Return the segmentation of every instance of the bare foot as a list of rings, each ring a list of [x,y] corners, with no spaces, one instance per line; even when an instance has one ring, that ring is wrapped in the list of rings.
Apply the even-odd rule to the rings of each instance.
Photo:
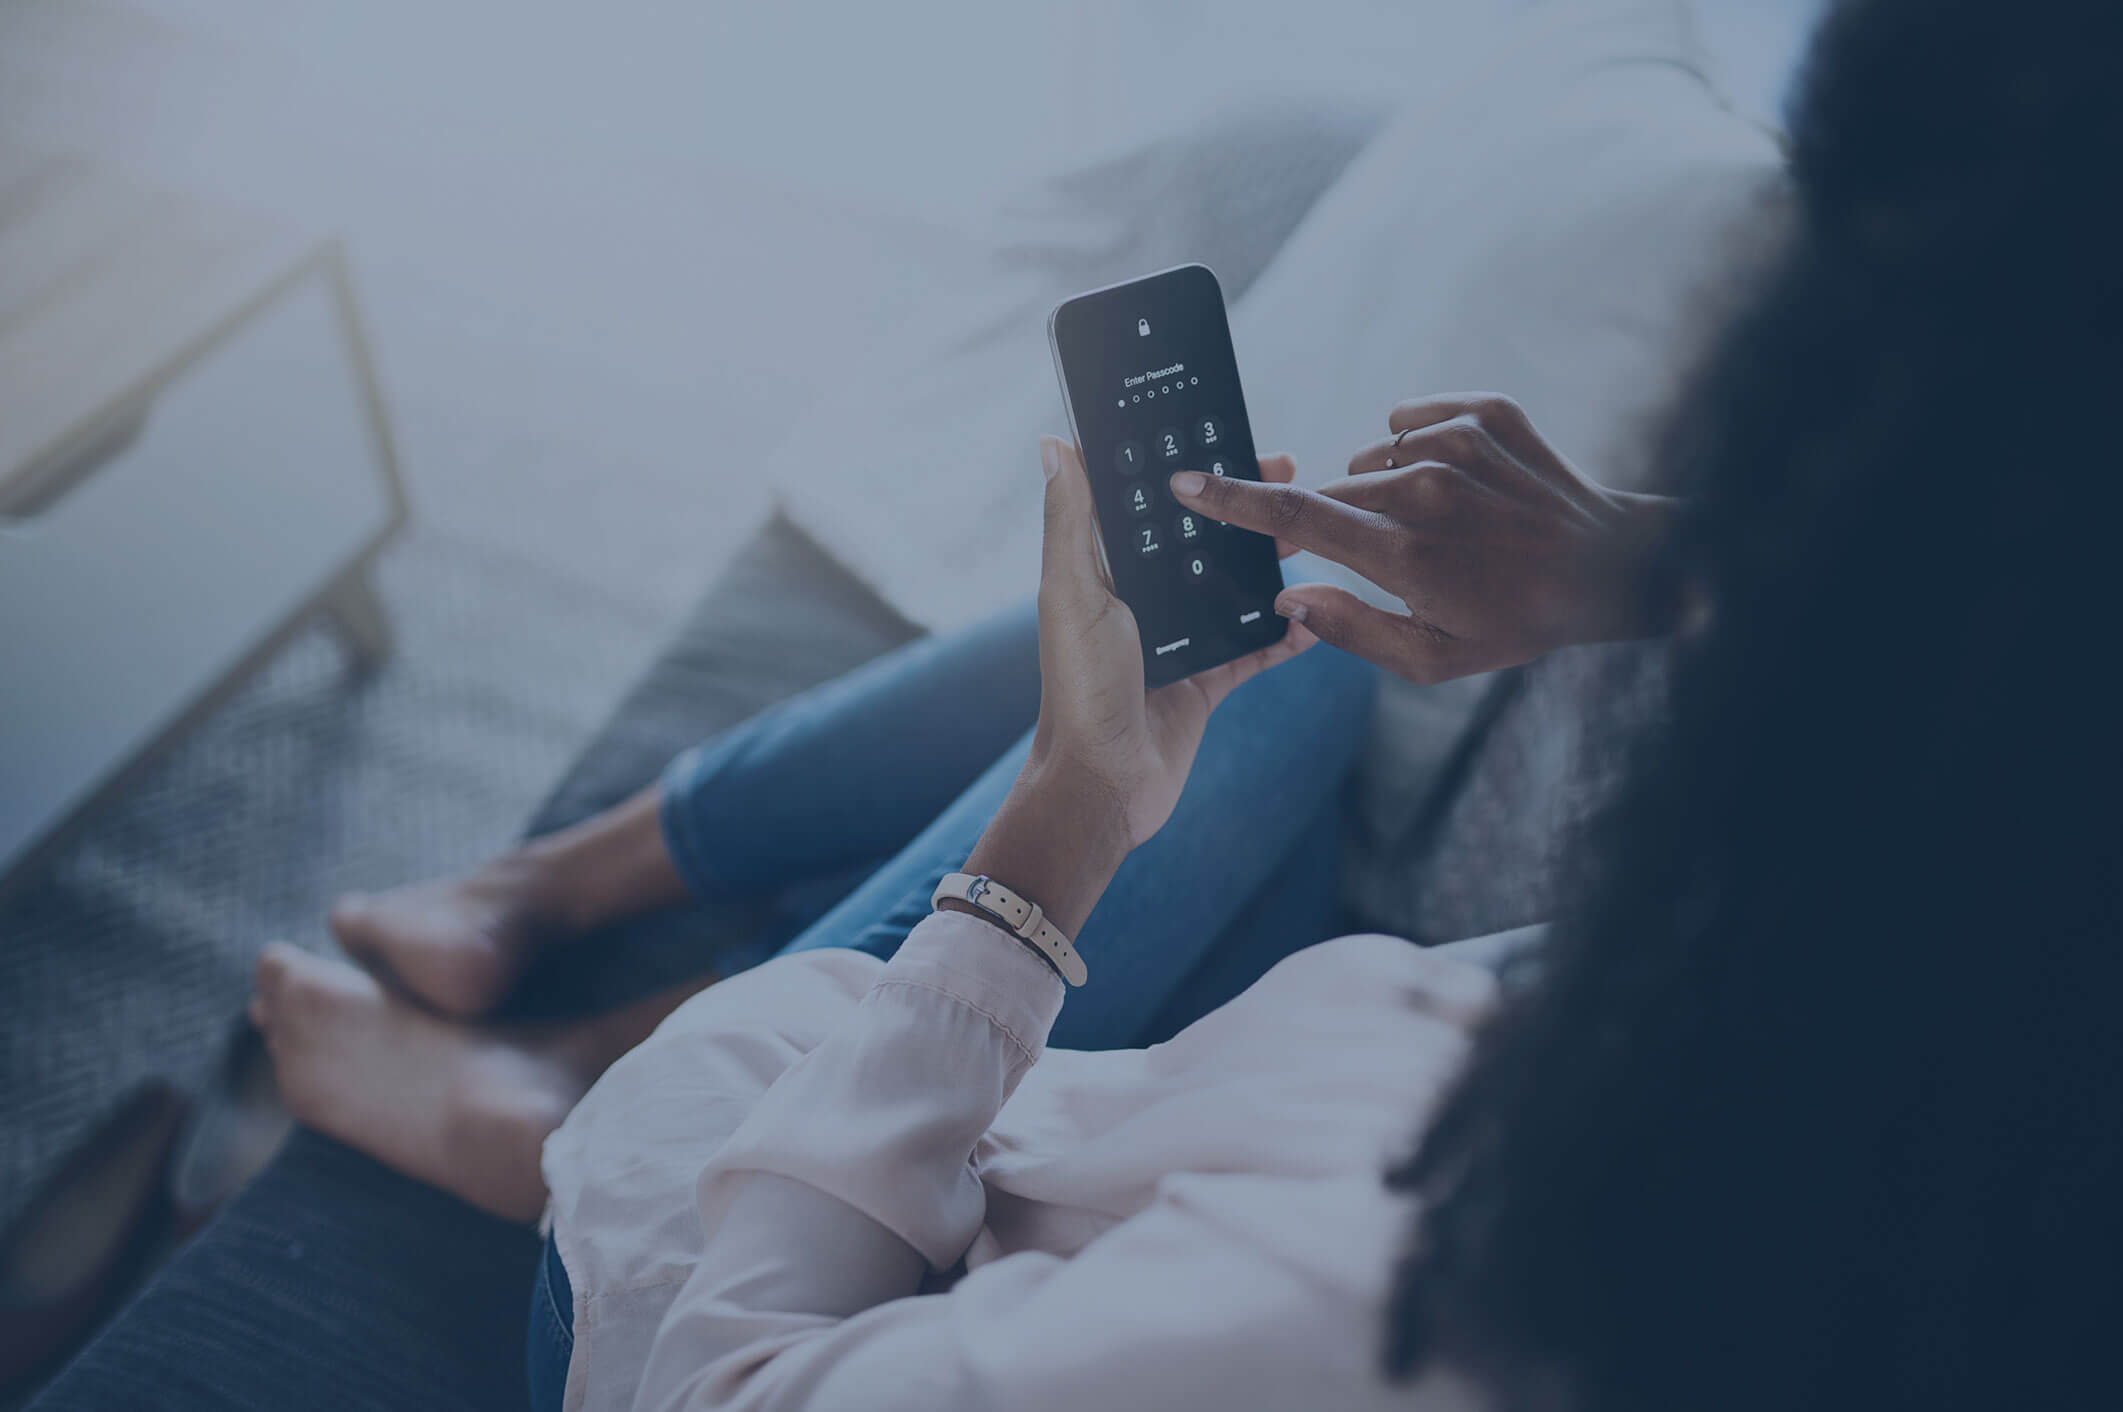
[[[652,786],[624,803],[560,833],[541,838],[463,877],[427,882],[376,894],[352,894],[337,901],[329,916],[333,933],[353,958],[446,1015],[473,1016],[490,1012],[504,997],[539,946],[576,937],[616,918],[676,902],[688,895],[663,842],[659,793]]]
[[[519,855],[510,855],[461,878],[437,880],[375,894],[350,894],[338,900],[330,911],[330,929],[350,955],[444,1013],[471,1017],[491,1011],[506,994],[539,942],[564,932],[544,916],[537,867]]]
[[[539,1165],[543,1142],[606,1066],[639,1041],[704,981],[658,994],[619,1011],[569,1025],[530,1027],[471,1026],[438,1018],[392,995],[361,969],[275,942],[261,955],[249,1014],[265,1036],[283,1099],[297,1118],[409,1175],[438,1186],[499,1217],[525,1223],[537,1220],[547,1197]]]

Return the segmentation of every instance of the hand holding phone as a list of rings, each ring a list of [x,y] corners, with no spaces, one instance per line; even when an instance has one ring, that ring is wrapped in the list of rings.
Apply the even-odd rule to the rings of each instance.
[[[1039,608],[1041,686],[1038,724],[1024,765],[966,870],[990,873],[1047,909],[1066,933],[1081,923],[1123,857],[1163,827],[1178,801],[1211,715],[1228,694],[1256,674],[1294,657],[1317,640],[1297,625],[1268,647],[1161,688],[1145,690],[1139,635],[1129,613],[1119,612],[1101,563],[1090,478],[1075,449],[1057,438],[1043,437],[1040,457],[1047,476]]]
[[[1088,470],[1107,568],[1116,593],[1134,614],[1140,631],[1146,684],[1154,688],[1232,661],[1280,640],[1288,627],[1272,606],[1283,583],[1273,539],[1216,521],[1174,499],[1168,478],[1183,469],[1220,477],[1259,480],[1257,453],[1243,399],[1220,286],[1206,266],[1182,266],[1068,299],[1049,318],[1049,336],[1072,428]]]

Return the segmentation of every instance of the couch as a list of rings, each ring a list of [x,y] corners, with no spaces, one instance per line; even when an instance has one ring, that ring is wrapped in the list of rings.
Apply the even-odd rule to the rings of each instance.
[[[808,473],[715,583],[529,824],[532,834],[560,827],[640,788],[675,752],[1030,582],[1037,479],[1022,465],[1052,393],[1042,351],[1023,342],[1022,315],[1052,294],[1212,251],[1229,293],[1257,428],[1319,472],[1368,435],[1397,395],[1482,384],[1515,392],[1562,446],[1622,483],[1726,278],[1736,226],[1771,227],[1778,188],[1775,144],[1726,110],[1694,61],[1680,0],[1553,6],[1457,63],[1396,114],[1332,106],[1227,124],[1046,194],[1043,209],[1081,212],[1111,197],[1096,236],[1064,245],[1000,242],[1023,283],[928,338],[874,394],[879,416],[949,418],[966,467],[956,480],[888,475],[894,453]],[[540,1241],[311,1131],[298,1130],[271,1164],[44,1390],[37,1409],[136,1407],[475,1409],[522,1406],[524,1312]],[[1348,807],[1350,920],[1432,942],[1502,930],[1550,915],[1564,884],[1560,864],[1571,830],[1601,799],[1620,739],[1655,711],[1659,651],[1641,646],[1571,650],[1524,669],[1430,691],[1392,689]],[[688,906],[638,919],[540,966],[511,1005],[523,1017],[594,1011],[696,972],[756,928],[762,903]],[[986,514],[1017,526],[970,557],[954,516]],[[969,421],[964,397],[924,402],[915,392],[970,382],[994,389]],[[1183,219],[1158,194],[1201,172],[1224,172],[1224,186],[1194,187]],[[1261,181],[1274,171],[1282,198],[1262,206]]]

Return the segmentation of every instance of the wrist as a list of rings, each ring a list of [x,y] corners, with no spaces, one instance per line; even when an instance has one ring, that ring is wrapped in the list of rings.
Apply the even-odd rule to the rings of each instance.
[[[1125,808],[1090,772],[1065,767],[1059,761],[1031,758],[969,857],[964,871],[988,875],[1039,906],[1058,929],[1073,939],[1131,847],[1125,828]]]

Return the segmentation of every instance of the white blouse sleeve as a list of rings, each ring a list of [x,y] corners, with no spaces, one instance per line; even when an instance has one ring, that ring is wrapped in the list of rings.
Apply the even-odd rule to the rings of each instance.
[[[1378,1376],[1375,1301],[1330,1287],[1253,1235],[1243,1179],[1199,1188],[1169,1180],[1155,1203],[1068,1259],[1027,1251],[984,1264],[944,1294],[919,1293],[927,1272],[956,1266],[983,1225],[985,1194],[969,1157],[1041,1050],[1064,993],[1047,965],[985,921],[941,912],[916,927],[844,1027],[786,1071],[702,1172],[697,1189],[706,1247],[655,1335],[633,1405],[642,1412],[694,1409],[1009,1409],[1262,1408],[1304,1405],[1324,1387],[1374,1389],[1378,1407],[1457,1406]],[[1397,1225],[1376,1178],[1325,1200],[1307,1238],[1341,1224],[1388,1260]]]
[[[786,1070],[703,1170],[697,1191],[705,1244],[697,1266],[659,1328],[637,1395],[637,1408],[800,1406],[810,1399],[790,1394],[794,1367],[814,1364],[847,1319],[917,1293],[926,1271],[957,1265],[981,1227],[986,1202],[970,1154],[1043,1048],[1065,989],[1046,964],[989,922],[944,911],[917,924],[844,1027]]]

